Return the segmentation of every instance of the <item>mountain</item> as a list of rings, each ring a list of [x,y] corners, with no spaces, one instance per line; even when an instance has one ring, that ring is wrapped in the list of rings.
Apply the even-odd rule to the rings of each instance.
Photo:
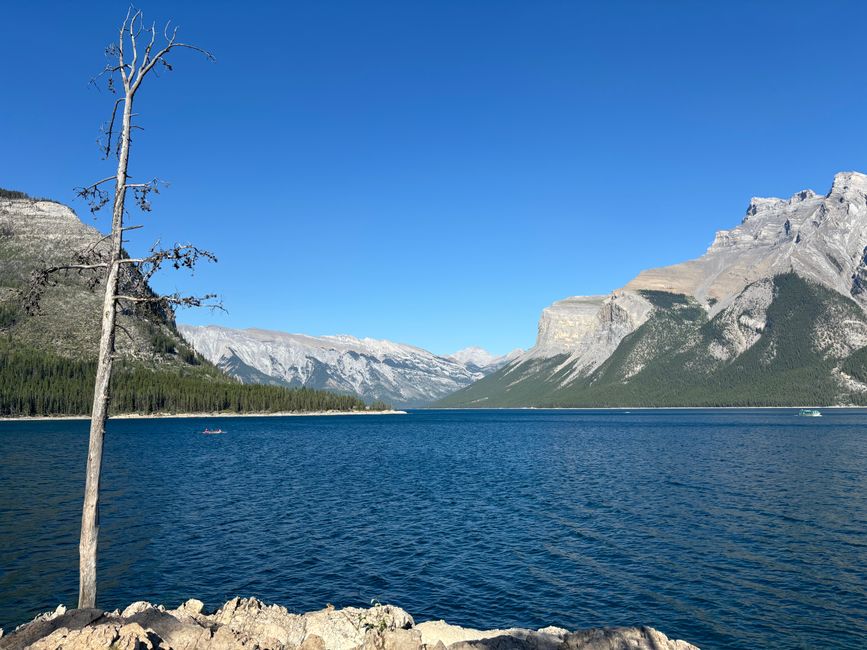
[[[494,372],[519,356],[524,352],[520,349],[516,349],[506,355],[496,356],[480,347],[468,347],[447,356],[463,365],[473,372],[480,372],[486,375]]]
[[[867,404],[867,229],[867,176],[854,171],[837,174],[827,195],[804,190],[787,199],[753,198],[739,226],[719,232],[705,254],[695,260],[643,272],[625,286],[605,296],[578,296],[555,302],[541,314],[536,345],[500,370],[439,402],[443,406],[595,406]]]
[[[109,242],[98,230],[82,222],[70,208],[50,200],[30,198],[25,193],[0,189],[0,416],[75,415],[90,413],[102,308],[102,276],[67,272],[56,273],[43,293],[36,313],[28,313],[23,307],[21,293],[30,286],[33,271],[72,262],[83,250],[106,248]],[[119,311],[116,347],[118,357],[113,378],[112,412],[228,412],[362,409],[366,407],[358,398],[309,390],[293,391],[280,387],[244,386],[196,354],[177,332],[173,312],[141,306]],[[127,274],[121,281],[121,288],[137,279]]]
[[[108,240],[95,228],[82,222],[71,208],[51,200],[35,200],[20,192],[0,190],[0,330],[8,343],[51,352],[70,359],[96,358],[100,333],[102,301],[101,286],[90,287],[89,280],[102,275],[74,272],[56,273],[42,295],[38,315],[28,315],[21,306],[18,292],[28,286],[36,269],[72,263],[76,255],[90,248],[108,250]],[[127,359],[147,360],[175,366],[189,365],[193,353],[174,329],[174,318],[163,310],[120,310],[118,321],[122,329],[118,333],[116,345],[118,352]]]
[[[347,335],[318,337],[254,329],[239,330],[213,326],[197,326],[179,325],[180,332],[199,353],[232,376],[246,383],[261,383],[294,387],[301,386],[330,390],[357,395],[366,400],[376,400],[402,407],[422,406],[435,401],[481,378],[504,361],[478,348],[463,351],[456,357],[443,357],[413,346],[368,338],[361,339]]]

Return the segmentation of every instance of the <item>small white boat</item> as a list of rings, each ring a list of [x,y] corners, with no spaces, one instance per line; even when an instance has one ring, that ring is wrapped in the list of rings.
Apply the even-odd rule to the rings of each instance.
[[[818,410],[814,409],[801,409],[797,415],[803,417],[821,417],[822,413]]]

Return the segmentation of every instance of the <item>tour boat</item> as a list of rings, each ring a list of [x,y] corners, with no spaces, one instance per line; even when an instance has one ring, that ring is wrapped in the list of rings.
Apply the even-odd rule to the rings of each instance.
[[[807,417],[821,417],[822,415],[820,411],[815,409],[802,409],[798,412],[798,416]]]

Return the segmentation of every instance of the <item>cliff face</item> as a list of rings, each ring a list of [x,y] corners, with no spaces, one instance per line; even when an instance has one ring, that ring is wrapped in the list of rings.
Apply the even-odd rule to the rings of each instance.
[[[807,189],[789,198],[752,198],[745,217],[737,227],[719,232],[705,254],[695,260],[642,272],[622,289],[607,296],[579,296],[559,301],[542,311],[536,345],[500,371],[444,401],[443,405],[485,405],[594,404],[589,395],[599,393],[599,386],[609,382],[605,398],[613,404],[634,405],[647,398],[649,387],[636,392],[635,386],[664,365],[671,374],[703,368],[703,374],[691,375],[694,382],[713,384],[726,365],[736,364],[760,341],[782,336],[779,313],[775,325],[767,314],[781,298],[781,286],[787,299],[817,302],[816,311],[809,319],[785,318],[793,338],[785,344],[805,350],[802,362],[813,364],[822,398],[830,403],[863,402],[867,393],[859,350],[867,344],[864,310],[867,306],[867,176],[853,171],[836,174],[830,191],[822,197]],[[664,354],[682,354],[686,368],[666,362]],[[654,397],[666,404],[679,404],[677,394]],[[614,359],[630,358],[629,363],[613,374]],[[786,403],[786,395],[761,394],[775,403]],[[792,391],[791,379],[780,383],[779,391]],[[739,393],[726,393],[729,385],[718,390],[741,403]],[[739,383],[734,374],[725,381]],[[710,403],[703,393],[695,398]]]
[[[579,296],[560,301],[545,309],[540,320],[536,346],[517,360],[518,362],[567,355],[561,366],[571,366],[570,375],[586,375],[596,369],[617,347],[625,336],[639,327],[646,321],[652,309],[651,303],[638,293],[629,291],[618,291],[606,296]]]

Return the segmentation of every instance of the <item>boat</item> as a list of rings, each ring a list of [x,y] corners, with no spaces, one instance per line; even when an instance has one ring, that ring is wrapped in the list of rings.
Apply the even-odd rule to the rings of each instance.
[[[221,434],[225,432],[221,429],[209,429],[207,428],[203,430],[203,434],[213,435],[214,434]]]
[[[821,417],[822,413],[818,410],[814,409],[800,409],[797,415],[803,417]]]

